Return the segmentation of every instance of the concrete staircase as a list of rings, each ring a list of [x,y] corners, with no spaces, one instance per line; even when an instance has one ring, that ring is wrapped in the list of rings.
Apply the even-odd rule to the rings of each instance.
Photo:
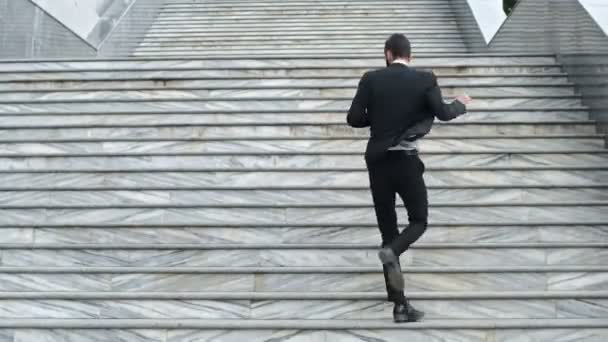
[[[170,57],[102,61],[0,62],[0,341],[125,341],[181,342],[186,341],[607,341],[608,335],[608,153],[577,93],[552,56],[499,56],[465,55],[446,0],[393,1],[185,1],[170,1],[136,55]],[[422,143],[431,203],[431,226],[423,239],[402,258],[409,298],[428,315],[422,323],[399,325],[391,323],[391,306],[384,302],[383,280],[375,253],[379,242],[362,154],[367,132],[345,126],[345,113],[362,72],[383,66],[381,43],[392,30],[415,32],[416,67],[435,70],[447,97],[465,91],[477,99],[467,116],[438,126]],[[348,21],[354,27],[347,33],[366,35],[360,44],[355,36],[337,45],[343,32],[330,30]],[[405,25],[397,27],[390,21],[398,11]],[[434,40],[444,36],[456,44],[447,47]],[[406,224],[405,210],[399,210],[401,224]]]

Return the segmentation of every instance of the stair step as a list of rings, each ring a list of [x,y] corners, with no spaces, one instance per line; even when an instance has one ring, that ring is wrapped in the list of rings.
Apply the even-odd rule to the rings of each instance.
[[[0,115],[8,114],[63,113],[87,114],[93,111],[104,111],[111,113],[118,111],[122,113],[147,111],[154,113],[172,111],[209,111],[220,112],[224,110],[244,112],[283,111],[345,111],[351,106],[352,98],[348,97],[326,97],[322,98],[294,97],[288,95],[283,97],[261,97],[257,94],[253,94],[249,97],[240,97],[236,97],[182,98],[163,98],[119,100],[107,99],[88,99],[64,101],[60,100],[6,101],[0,102]],[[513,110],[523,111],[534,109],[544,110],[561,109],[584,110],[579,96],[561,96],[556,97],[523,97],[519,96],[505,97],[477,97],[470,107],[471,111],[488,110]]]
[[[161,224],[168,225],[227,225],[266,224],[296,225],[301,224],[320,225],[330,223],[338,225],[375,224],[376,220],[372,206],[362,208],[322,207],[241,207],[177,206],[162,206],[149,207],[145,206],[118,208],[120,207],[104,208],[87,207],[61,208],[41,207],[33,209],[0,209],[0,225],[7,227],[36,226],[89,225],[101,224],[108,225],[123,225],[127,223],[131,225]],[[554,202],[535,205],[527,203],[528,206],[510,206],[489,203],[480,207],[476,204],[452,206],[431,206],[429,216],[432,223],[441,224],[457,221],[464,225],[470,222],[478,224],[492,222],[505,224],[510,223],[542,222],[548,225],[576,221],[583,225],[588,224],[608,222],[608,206],[604,202],[592,203],[566,203]],[[398,212],[399,222],[407,222],[407,213],[403,210]]]
[[[54,191],[8,191],[0,190],[0,206],[41,206],[45,207],[66,206],[94,206],[181,205],[208,206],[220,205],[271,206],[281,205],[292,206],[332,205],[337,206],[369,206],[372,202],[370,191],[361,184],[358,189],[339,190],[335,189],[329,190],[324,188],[295,190],[290,189],[232,190],[181,190],[169,185],[162,189],[154,189],[90,191],[91,190],[73,191],[60,190]],[[429,195],[432,204],[449,203],[455,200],[468,202],[468,204],[483,202],[510,204],[527,203],[543,203],[548,197],[556,202],[581,203],[591,201],[608,201],[608,184],[598,184],[592,187],[574,187],[522,188],[515,185],[511,188],[486,185],[482,188],[457,188],[434,186],[429,189]]]
[[[376,300],[274,300],[223,300],[193,299],[187,298],[177,300],[165,299],[118,299],[57,300],[42,299],[32,300],[0,300],[0,318],[7,319],[149,319],[254,320],[283,320],[287,319],[318,320],[323,319],[330,320],[343,319],[382,320],[391,321],[393,306]],[[605,317],[608,312],[608,299],[600,298],[593,298],[593,302],[573,298],[563,299],[531,299],[472,300],[440,299],[415,301],[416,308],[425,311],[425,320],[454,319],[600,319]]]
[[[315,84],[321,83],[326,86],[333,84],[350,85],[357,85],[360,78],[368,69],[282,69],[200,70],[118,71],[86,71],[78,72],[60,71],[16,73],[0,73],[0,89],[7,90],[47,88],[51,86],[56,90],[69,85],[87,87],[98,86],[90,83],[105,81],[105,84],[132,88],[189,86],[194,87],[244,87],[256,82],[261,86],[277,86]],[[435,74],[439,76],[438,83],[443,87],[472,85],[470,86],[493,85],[511,86],[556,85],[570,84],[566,74],[559,73],[559,67],[524,67],[518,68],[501,67],[499,72],[492,68],[477,67],[458,70],[454,69],[434,69]]]
[[[9,73],[33,71],[33,72],[50,71],[88,71],[122,70],[171,69],[175,70],[208,69],[257,69],[261,68],[282,69],[313,68],[339,68],[344,69],[381,67],[385,65],[385,61],[377,57],[366,58],[358,54],[357,58],[327,56],[291,58],[247,58],[236,61],[232,58],[225,57],[185,59],[181,58],[171,59],[158,58],[150,59],[99,60],[65,61],[59,62],[55,61],[39,64],[27,61],[9,62],[0,62],[0,72]],[[417,56],[415,67],[432,67],[441,66],[445,68],[456,67],[461,68],[479,66],[498,68],[505,66],[517,67],[526,66],[559,66],[554,56],[492,56],[448,55],[440,57],[434,56]]]
[[[293,184],[303,184],[303,176],[293,171],[316,170],[328,170],[343,171],[364,169],[363,153],[332,155],[310,154],[289,152],[285,153],[211,153],[194,152],[177,154],[143,153],[82,154],[71,156],[36,156],[28,157],[22,156],[0,157],[0,170],[4,172],[11,171],[37,171],[52,170],[60,173],[67,170],[80,171],[135,171],[168,170],[204,170],[209,171],[232,170],[273,170],[288,172]],[[423,154],[423,159],[430,170],[457,168],[483,167],[495,169],[508,168],[529,168],[536,167],[556,169],[567,167],[592,167],[604,170],[607,166],[608,151],[596,149],[588,150],[556,150],[548,152],[503,149],[471,152],[467,151],[436,152]],[[315,178],[310,180],[328,184],[321,179]],[[235,182],[230,177],[221,182]],[[251,173],[252,178],[257,174]],[[358,180],[363,181],[367,176]]]
[[[277,22],[298,24],[299,23],[351,23],[392,23],[398,25],[410,25],[414,26],[420,23],[431,24],[456,24],[455,18],[441,13],[425,12],[427,13],[400,13],[398,16],[392,13],[369,15],[363,13],[359,14],[355,13],[342,13],[328,14],[324,13],[310,14],[305,13],[286,15],[260,14],[231,14],[212,16],[194,16],[190,15],[186,17],[182,16],[174,15],[167,16],[160,14],[152,25],[152,27],[158,28],[166,24],[177,24],[181,25],[202,24],[212,25],[216,23],[228,23],[239,22],[240,24],[249,23],[253,24],[259,22],[270,23]]]
[[[322,268],[312,267],[210,267],[56,267],[35,268],[31,267],[0,267],[0,291],[22,292],[41,291],[110,291],[133,292],[215,292],[219,290],[230,292],[260,291],[265,292],[325,292],[329,284],[334,292],[356,292],[369,291],[380,292],[386,288],[380,267],[326,267]],[[608,271],[605,266],[537,266],[519,267],[402,267],[408,289],[415,291],[551,291],[600,291],[605,289],[608,281]]]
[[[86,156],[167,155],[174,154],[178,155],[193,154],[199,155],[214,154],[232,154],[236,156],[246,154],[315,154],[327,156],[337,154],[349,154],[360,155],[367,145],[366,139],[347,139],[315,140],[309,139],[293,140],[260,140],[252,141],[235,136],[223,141],[128,141],[124,142],[116,141],[92,142],[81,141],[65,142],[54,142],[0,143],[0,157],[52,156]],[[470,139],[429,139],[418,142],[421,154],[467,153],[465,154],[519,151],[535,151],[539,153],[563,153],[585,151],[596,151],[608,154],[604,149],[605,141],[600,137],[587,139],[579,138],[555,139],[530,139],[515,137],[511,138]]]
[[[356,89],[356,84],[332,85],[321,86],[310,81],[307,85],[265,86],[261,84],[257,86],[246,86],[242,88],[233,87],[217,88],[210,86],[206,88],[163,88],[117,89],[105,88],[81,90],[75,89],[53,89],[30,91],[0,91],[0,102],[11,101],[60,101],[109,99],[124,100],[134,100],[164,98],[184,98],[191,99],[242,96],[288,96],[315,97],[335,96],[339,97],[354,96]],[[574,87],[568,83],[561,85],[553,85],[529,87],[525,85],[519,86],[485,86],[463,85],[463,87],[442,87],[443,96],[456,96],[464,92],[475,98],[482,98],[486,96],[546,96],[553,97],[558,95],[567,96],[576,96]]]
[[[250,51],[243,48],[235,48],[236,50],[230,51],[229,54],[235,58],[241,59],[245,57],[256,57],[261,58],[265,57],[282,58],[286,58],[293,55],[310,56],[353,53],[351,49],[329,49],[325,50],[321,49],[316,50],[306,49],[299,50],[293,49],[283,49],[279,50],[275,49]],[[219,49],[215,50],[207,48],[194,49],[187,47],[184,49],[178,49],[174,50],[169,48],[163,49],[138,49],[132,53],[133,57],[179,58],[193,58],[201,56],[211,57],[209,58],[224,56],[228,53],[225,49]],[[466,49],[463,44],[463,48],[425,47],[418,52],[437,54],[452,53],[465,53]],[[357,53],[368,54],[378,54],[379,49],[367,50],[363,48],[357,48]]]
[[[402,5],[402,2],[396,1],[386,1],[376,0],[371,3],[367,1],[307,1],[263,1],[259,2],[243,1],[236,1],[232,2],[228,1],[223,2],[213,1],[187,1],[183,2],[175,1],[168,1],[164,3],[162,7],[163,11],[170,9],[178,9],[213,8],[217,7],[242,8],[253,7],[272,8],[276,8],[278,4],[287,7],[303,6],[307,8],[323,8],[333,6],[364,7],[368,6],[378,8],[379,6]],[[408,0],[407,6],[435,6],[439,7],[448,5],[444,1],[418,1]]]
[[[154,140],[229,140],[239,136],[241,140],[318,139],[367,139],[369,133],[365,130],[348,128],[345,123],[345,112],[297,113],[227,113],[223,114],[205,113],[178,113],[173,112],[153,114],[143,113],[128,113],[106,114],[102,112],[90,114],[80,114],[0,115],[0,141],[84,141],[107,140],[139,141]],[[453,138],[469,139],[534,138],[543,139],[572,138],[597,138],[594,121],[589,120],[589,114],[585,111],[563,111],[479,112],[470,112],[454,121],[447,123],[436,121],[434,127],[425,140]],[[104,127],[113,127],[115,130],[99,130]]]
[[[293,245],[236,245],[232,246],[212,245],[191,245],[184,247],[180,245],[147,245],[139,246],[103,245],[87,246],[65,245],[28,245],[23,246],[15,245],[0,245],[0,253],[3,267],[170,267],[223,267],[227,265],[235,267],[373,267],[379,264],[377,255],[378,245],[373,246],[365,245],[359,246],[350,244],[336,247],[325,244],[303,246]],[[481,246],[476,243],[460,245],[453,247],[440,245],[418,246],[401,257],[401,266],[448,267],[483,266],[550,266],[605,265],[608,261],[608,243],[558,245],[553,243],[546,247],[540,243],[520,245],[514,244]]]
[[[303,5],[307,7],[318,7],[331,5],[336,6],[364,6],[377,6],[403,4],[402,2],[396,1],[383,1],[379,0],[371,2],[362,0],[346,1],[342,0],[334,1],[330,0],[326,1],[317,0],[295,1],[270,1],[252,2],[247,0],[243,1],[204,1],[200,0],[180,1],[171,0],[165,2],[162,8],[186,8],[224,6],[236,7],[257,6],[275,8],[279,5],[286,6],[292,6]],[[427,1],[423,0],[419,1],[413,0],[408,0],[407,6],[415,5],[434,6],[444,6],[447,4],[443,1]]]
[[[207,41],[186,41],[188,42],[178,41],[147,40],[140,43],[136,51],[155,50],[198,50],[205,49],[210,50],[219,49],[223,49],[227,52],[245,49],[254,53],[260,50],[304,50],[309,51],[324,50],[357,49],[361,48],[366,50],[379,49],[381,52],[384,45],[383,41],[364,39],[354,39],[346,41],[322,39],[318,40],[289,40],[285,37],[281,40],[260,41],[242,42],[236,43],[232,41],[225,42]],[[411,42],[416,49],[435,48],[456,49],[465,46],[462,42],[451,39],[445,40],[414,40]]]
[[[187,23],[199,21],[211,22],[221,20],[230,19],[241,20],[258,19],[262,20],[269,19],[285,18],[289,20],[327,20],[347,18],[357,18],[374,19],[381,22],[383,18],[392,18],[397,17],[407,19],[412,18],[415,20],[422,18],[432,18],[441,20],[454,20],[452,13],[450,8],[409,8],[370,8],[364,9],[348,8],[312,9],[282,8],[277,10],[271,9],[265,9],[259,10],[243,8],[236,8],[231,10],[225,9],[207,9],[203,11],[182,10],[178,11],[162,11],[156,17],[153,25],[160,25],[166,22],[182,19]]]
[[[354,209],[359,209],[363,210],[373,208],[371,201],[366,203],[319,203],[315,202],[297,203],[245,203],[239,202],[233,203],[229,202],[211,203],[176,203],[172,202],[166,203],[151,202],[143,203],[139,202],[135,203],[76,203],[48,202],[21,204],[10,203],[0,205],[0,209],[13,210],[24,210],[45,209],[54,210],[65,209],[69,210],[136,209],[221,209],[248,210],[274,210],[279,209],[299,211],[311,210],[324,212],[330,209]],[[608,201],[602,200],[587,200],[581,201],[533,201],[529,200],[519,201],[473,201],[465,203],[449,201],[445,202],[431,202],[428,207],[435,208],[474,208],[480,210],[486,208],[493,209],[498,207],[513,208],[530,207],[544,209],[548,207],[604,207],[608,206]]]
[[[384,30],[375,29],[373,31],[358,29],[354,25],[349,28],[333,29],[329,30],[325,27],[315,29],[301,28],[294,28],[282,30],[282,34],[277,33],[274,27],[270,27],[266,30],[262,30],[241,32],[241,30],[230,30],[227,28],[223,30],[214,26],[209,28],[193,29],[184,29],[180,28],[172,29],[152,30],[147,32],[143,41],[152,40],[174,39],[177,41],[231,41],[238,42],[242,41],[279,39],[285,37],[292,39],[339,39],[385,39],[395,32],[393,30],[388,29]],[[457,40],[461,40],[461,35],[457,32],[447,29],[442,31],[434,30],[426,31],[420,29],[416,30],[408,31],[407,35],[409,39],[413,40],[420,39],[439,40],[448,38]]]
[[[288,339],[299,339],[312,342],[321,342],[329,340],[348,339],[354,341],[362,338],[391,341],[397,341],[405,336],[411,339],[426,340],[441,338],[445,340],[455,340],[464,338],[468,341],[482,342],[491,339],[498,342],[504,342],[525,336],[539,342],[551,342],[563,336],[581,336],[589,341],[603,341],[608,335],[604,319],[508,319],[434,320],[426,322],[406,324],[397,324],[384,320],[224,320],[145,319],[126,320],[120,319],[83,319],[79,320],[57,319],[52,320],[24,319],[22,320],[6,320],[0,323],[0,327],[11,328],[5,332],[7,338],[31,341],[43,339],[49,342],[63,342],[67,339],[88,342],[98,341],[101,336],[104,340],[124,342],[142,340],[155,342],[197,340],[201,341],[220,338],[227,340],[265,341],[275,338]]]
[[[110,246],[124,244],[136,247],[141,245],[150,244],[161,246],[168,244],[225,244],[237,244],[244,247],[251,244],[292,244],[296,241],[304,241],[308,243],[365,244],[375,243],[380,244],[380,234],[376,225],[371,224],[366,226],[305,226],[291,227],[269,226],[238,226],[230,227],[214,226],[204,227],[195,225],[186,227],[172,226],[140,226],[128,227],[99,225],[95,226],[18,227],[0,227],[0,242],[6,244],[29,244],[33,246],[40,244],[71,244],[76,248],[82,244],[106,244]],[[608,224],[600,225],[585,225],[572,221],[569,225],[533,225],[526,223],[507,225],[468,225],[458,226],[454,225],[444,226],[430,225],[413,250],[426,244],[441,243],[531,243],[535,244],[550,243],[570,244],[577,243],[608,243]]]
[[[200,165],[213,165],[205,167],[199,166],[199,171],[194,171],[196,167],[191,166],[189,172],[175,170],[164,172],[156,170],[126,172],[120,169],[113,173],[104,171],[78,172],[73,169],[67,169],[60,173],[55,170],[41,170],[35,173],[15,170],[4,170],[0,179],[0,188],[8,190],[113,190],[165,189],[169,188],[217,190],[269,190],[296,189],[307,190],[322,188],[330,190],[343,189],[360,189],[368,186],[368,176],[362,161],[358,171],[340,171],[339,166],[333,171],[297,171],[292,167],[284,170],[266,171],[261,168],[239,171],[238,166],[228,167],[223,171],[215,170],[205,172],[204,169],[219,169],[222,164],[196,164]],[[482,166],[478,167],[467,166],[459,168],[440,167],[434,168],[428,167],[424,177],[428,186],[432,188],[444,187],[456,189],[470,187],[510,187],[589,187],[598,186],[605,182],[608,170],[605,166],[594,168],[580,164],[572,167],[544,166],[516,167],[497,169]],[[273,180],[283,180],[278,183]]]

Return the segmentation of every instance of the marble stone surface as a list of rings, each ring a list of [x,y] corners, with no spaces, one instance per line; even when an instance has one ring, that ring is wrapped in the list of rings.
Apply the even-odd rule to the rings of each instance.
[[[299,206],[322,205],[366,206],[373,202],[368,189],[362,186],[355,190],[321,190],[312,188],[309,190],[271,189],[253,190],[245,189],[223,190],[148,190],[142,189],[138,190],[76,191],[0,191],[0,206],[28,206],[92,206],[157,205],[161,206],[176,205],[197,205],[201,206],[234,205],[260,205]],[[522,188],[518,189],[489,188],[477,189],[454,189],[433,186],[428,190],[431,204],[444,204],[456,201],[464,201],[470,203],[497,203],[510,204],[520,202],[541,203],[550,197],[553,201],[570,203],[580,201],[606,201],[608,196],[605,185],[597,188],[583,189],[558,188],[552,189]]]
[[[249,300],[229,301],[197,300],[188,299],[184,300],[53,300],[1,300],[0,318],[69,319],[197,319],[203,320],[232,319],[282,320],[287,319],[320,320],[324,319],[359,320],[390,320],[392,316],[392,306],[387,303],[365,300],[271,300],[265,301]],[[586,317],[601,318],[606,316],[606,305],[601,306],[605,300],[599,300],[593,309],[589,303],[573,300],[533,300],[416,300],[416,306],[426,312],[426,317],[433,320],[442,319],[534,319],[563,317],[576,318]]]
[[[6,72],[46,70],[51,71],[81,71],[106,69],[113,70],[119,69],[136,70],[152,69],[156,71],[169,68],[173,70],[194,69],[252,69],[267,68],[276,69],[323,68],[338,68],[342,69],[361,68],[367,69],[383,67],[385,64],[381,57],[371,57],[349,58],[329,56],[323,59],[302,57],[297,59],[271,58],[245,58],[236,60],[223,58],[217,59],[205,59],[201,58],[183,59],[122,60],[114,61],[97,60],[79,61],[66,61],[31,63],[19,62],[0,63],[0,71]],[[528,57],[512,56],[460,56],[450,57],[428,56],[420,56],[412,63],[412,67],[426,68],[440,67],[444,69],[459,67],[483,67],[498,70],[509,66],[518,69],[522,67],[536,67],[542,69],[548,67],[559,67],[555,57],[547,56],[532,56]],[[359,77],[363,73],[358,73]]]
[[[346,250],[341,249],[321,248],[314,250],[293,248],[278,249],[249,249],[245,250],[233,249],[203,250],[126,250],[118,248],[111,250],[46,250],[42,249],[30,250],[11,249],[2,251],[0,255],[0,265],[6,267],[46,266],[51,267],[74,267],[78,266],[97,267],[166,267],[171,266],[194,267],[222,267],[228,265],[236,267],[256,266],[339,267],[376,266],[378,262],[375,249],[365,248]],[[608,263],[608,252],[603,248],[541,248],[477,248],[473,246],[469,249],[459,249],[446,247],[439,249],[415,249],[401,258],[401,266],[488,266],[499,265],[508,266],[585,265],[602,265]]]
[[[289,244],[295,241],[303,243],[332,243],[379,244],[380,236],[377,228],[373,225],[362,227],[233,227],[138,227],[132,228],[122,227],[102,228],[78,227],[2,228],[1,243],[15,243],[58,244],[62,243],[79,244],[95,243],[110,244],[197,244],[258,244],[262,243],[281,244]],[[512,226],[504,227],[496,226],[488,227],[478,226],[446,227],[432,225],[421,238],[420,243],[519,243],[534,242],[573,243],[608,242],[608,225],[585,226]]]
[[[9,336],[9,342],[23,342],[42,338],[46,341],[53,342],[75,341],[90,342],[96,342],[110,340],[119,342],[146,341],[158,342],[163,341],[172,342],[217,341],[235,342],[245,340],[255,342],[287,341],[292,342],[329,342],[333,341],[344,342],[357,342],[370,341],[395,342],[402,341],[404,337],[409,341],[420,342],[483,342],[491,339],[501,342],[511,341],[536,342],[569,342],[582,340],[592,342],[603,342],[608,332],[606,329],[585,329],[576,330],[560,329],[553,329],[523,330],[519,329],[497,330],[471,329],[449,329],[443,330],[421,329],[369,329],[333,330],[265,330],[261,329],[233,330],[198,330],[176,329],[170,330],[148,329],[144,330],[118,329],[91,330],[83,329],[62,329],[44,330],[30,329],[2,330],[0,336]]]
[[[194,153],[205,154],[286,154],[284,153],[329,155],[336,154],[358,154],[364,151],[367,143],[366,139],[307,139],[303,138],[298,140],[242,140],[238,139],[230,141],[179,141],[119,142],[108,141],[104,142],[10,143],[0,143],[0,156],[8,157],[21,155],[54,156],[75,156],[87,154],[145,155],[174,155]],[[542,153],[549,153],[553,151],[564,153],[583,151],[603,151],[604,143],[602,138],[581,138],[573,137],[558,139],[502,138],[472,139],[430,139],[420,141],[419,146],[421,153],[430,155],[441,153],[485,153],[490,152],[499,153],[503,151],[526,151]]]
[[[37,340],[48,341],[69,341],[100,342],[109,340],[119,342],[164,342],[167,335],[167,331],[150,329],[142,330],[120,329],[88,330],[64,329],[41,330],[37,329],[20,329],[14,331],[14,342],[24,342]]]
[[[275,0],[260,3],[190,2],[169,1],[137,53],[169,56],[203,52],[207,58],[0,63],[0,244],[11,244],[0,249],[0,292],[37,292],[38,298],[0,300],[0,319],[31,318],[30,323],[52,318],[81,318],[85,324],[124,324],[120,319],[158,319],[161,324],[174,319],[196,319],[200,323],[270,321],[284,319],[320,320],[345,324],[342,329],[300,330],[291,323],[274,329],[224,330],[222,326],[200,330],[160,329],[32,329],[0,330],[0,340],[21,341],[332,341],[537,341],[603,340],[605,329],[557,329],[574,320],[608,317],[607,299],[577,295],[586,291],[606,291],[608,254],[601,242],[608,242],[607,175],[608,156],[588,110],[553,56],[420,56],[414,65],[437,72],[446,99],[465,91],[477,98],[469,114],[453,122],[438,125],[421,144],[431,205],[430,227],[419,243],[402,257],[408,292],[448,292],[447,297],[416,297],[414,305],[427,312],[427,326],[370,325],[390,321],[392,308],[377,297],[348,298],[350,292],[384,293],[385,287],[375,250],[380,242],[362,155],[368,131],[350,129],[343,120],[359,77],[368,69],[382,66],[381,44],[390,26],[411,27],[415,51],[459,51],[465,47],[449,3],[437,0],[417,1],[391,6],[340,0],[311,4],[294,0],[273,11]],[[268,298],[213,299],[211,292],[314,292],[326,296],[328,289],[341,294],[316,300]],[[56,299],[48,292],[69,292],[129,293],[132,298]],[[156,0],[134,9],[117,33],[132,32],[135,13],[144,13],[137,25],[148,28],[145,19],[154,14]],[[515,335],[491,325],[537,322],[548,318],[546,330],[535,326],[530,335]],[[573,291],[571,296],[492,297],[505,291],[553,293]],[[129,54],[120,46],[133,41],[123,36],[104,43],[108,53]],[[137,298],[143,292],[181,293],[182,298]],[[254,58],[260,54],[283,54],[301,50],[300,58]],[[305,57],[311,53],[349,52],[349,56]],[[489,299],[465,298],[467,294],[487,292]],[[406,211],[398,208],[400,225],[407,223]],[[206,292],[207,297],[190,298],[186,292]],[[490,326],[465,329],[474,320]],[[451,321],[451,328],[431,328]],[[226,49],[237,53],[226,59]],[[280,30],[282,41],[272,40]],[[361,58],[349,58],[354,49]]]
[[[330,223],[340,225],[372,224],[376,222],[372,208],[354,208],[350,209],[330,208],[211,208],[200,207],[190,208],[151,208],[143,207],[139,208],[76,209],[0,209],[0,225],[6,226],[25,225],[34,226],[43,224],[54,225],[151,225],[156,224],[179,225],[218,225],[275,224],[292,225],[296,224],[319,225]],[[459,207],[445,207],[431,206],[430,211],[430,223],[437,224],[454,222],[471,223],[541,223],[554,224],[578,222],[582,224],[602,222],[606,220],[606,205],[590,206],[571,206],[562,205],[518,207],[502,206],[485,207],[472,205]],[[400,222],[407,222],[407,214],[405,210],[397,212]]]
[[[90,274],[68,273],[0,273],[0,290],[16,292],[47,291],[61,292],[66,291],[172,292],[206,292],[210,291],[245,292],[259,291],[264,292],[323,292],[330,288],[335,292],[380,292],[386,290],[381,272],[373,273],[314,273],[307,274],[293,273],[238,274],[204,273],[134,273],[116,274],[94,273]],[[543,272],[541,267],[538,271],[525,273],[511,272],[492,273],[487,271],[456,273],[429,273],[421,272],[404,274],[409,290],[414,291],[555,291],[603,290],[608,282],[608,272]]]
[[[212,189],[220,187],[239,189],[245,188],[266,187],[270,189],[278,189],[289,187],[317,188],[322,187],[351,188],[355,186],[362,188],[368,186],[369,180],[361,164],[359,171],[344,171],[336,170],[297,172],[290,173],[290,178],[281,179],[280,184],[271,180],[278,179],[285,174],[279,171],[271,172],[238,171],[208,172],[203,171],[182,173],[176,172],[89,173],[68,173],[62,174],[50,172],[44,173],[5,173],[0,180],[0,187],[24,190],[33,188],[57,189],[112,189],[133,190],[149,188],[203,188]],[[602,183],[608,173],[604,171],[592,170],[536,170],[532,169],[512,170],[435,170],[426,171],[425,178],[427,185],[433,187],[457,184],[464,186],[498,185],[503,186],[563,186],[567,185],[584,187]]]

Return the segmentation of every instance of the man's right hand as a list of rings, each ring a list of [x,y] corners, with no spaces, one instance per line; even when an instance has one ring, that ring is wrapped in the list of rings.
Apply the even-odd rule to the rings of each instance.
[[[466,95],[460,95],[455,98],[455,99],[464,104],[467,105],[472,102],[472,98],[469,96],[465,94]]]

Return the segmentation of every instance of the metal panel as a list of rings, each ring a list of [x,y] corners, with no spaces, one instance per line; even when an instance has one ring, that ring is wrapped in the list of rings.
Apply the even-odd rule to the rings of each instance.
[[[0,59],[43,58],[66,58],[104,56],[126,56],[133,50],[153,21],[165,0],[93,0],[81,3],[86,5],[83,9],[74,2],[32,0],[49,7],[46,11],[29,0],[0,0]],[[58,17],[48,14],[53,12],[60,13],[63,9],[71,18],[66,22],[60,22]],[[75,13],[81,13],[86,22],[93,17],[94,23],[85,23],[80,21]]]
[[[555,53],[582,95],[584,103],[591,108],[592,117],[598,121],[600,131],[608,132],[608,87],[606,83],[608,76],[608,37],[600,25],[608,25],[606,22],[598,23],[595,18],[605,18],[597,13],[590,14],[588,10],[595,11],[606,10],[608,2],[601,3],[596,2],[591,6],[583,7],[578,0],[521,0],[511,15],[505,22],[489,46],[491,52],[512,53]]]
[[[148,30],[153,23],[161,8],[166,0],[140,0],[135,2],[127,12],[120,20],[119,24],[112,31],[107,39],[100,44],[99,49],[99,56],[128,56],[137,46],[142,40]]]
[[[451,0],[451,6],[456,15],[457,21],[463,40],[470,51],[476,52],[487,51],[487,46],[480,28],[475,18],[467,0]]]
[[[25,58],[56,58],[69,56],[74,57],[87,57],[95,55],[95,49],[32,3],[26,0],[0,0],[0,58],[4,59]]]

